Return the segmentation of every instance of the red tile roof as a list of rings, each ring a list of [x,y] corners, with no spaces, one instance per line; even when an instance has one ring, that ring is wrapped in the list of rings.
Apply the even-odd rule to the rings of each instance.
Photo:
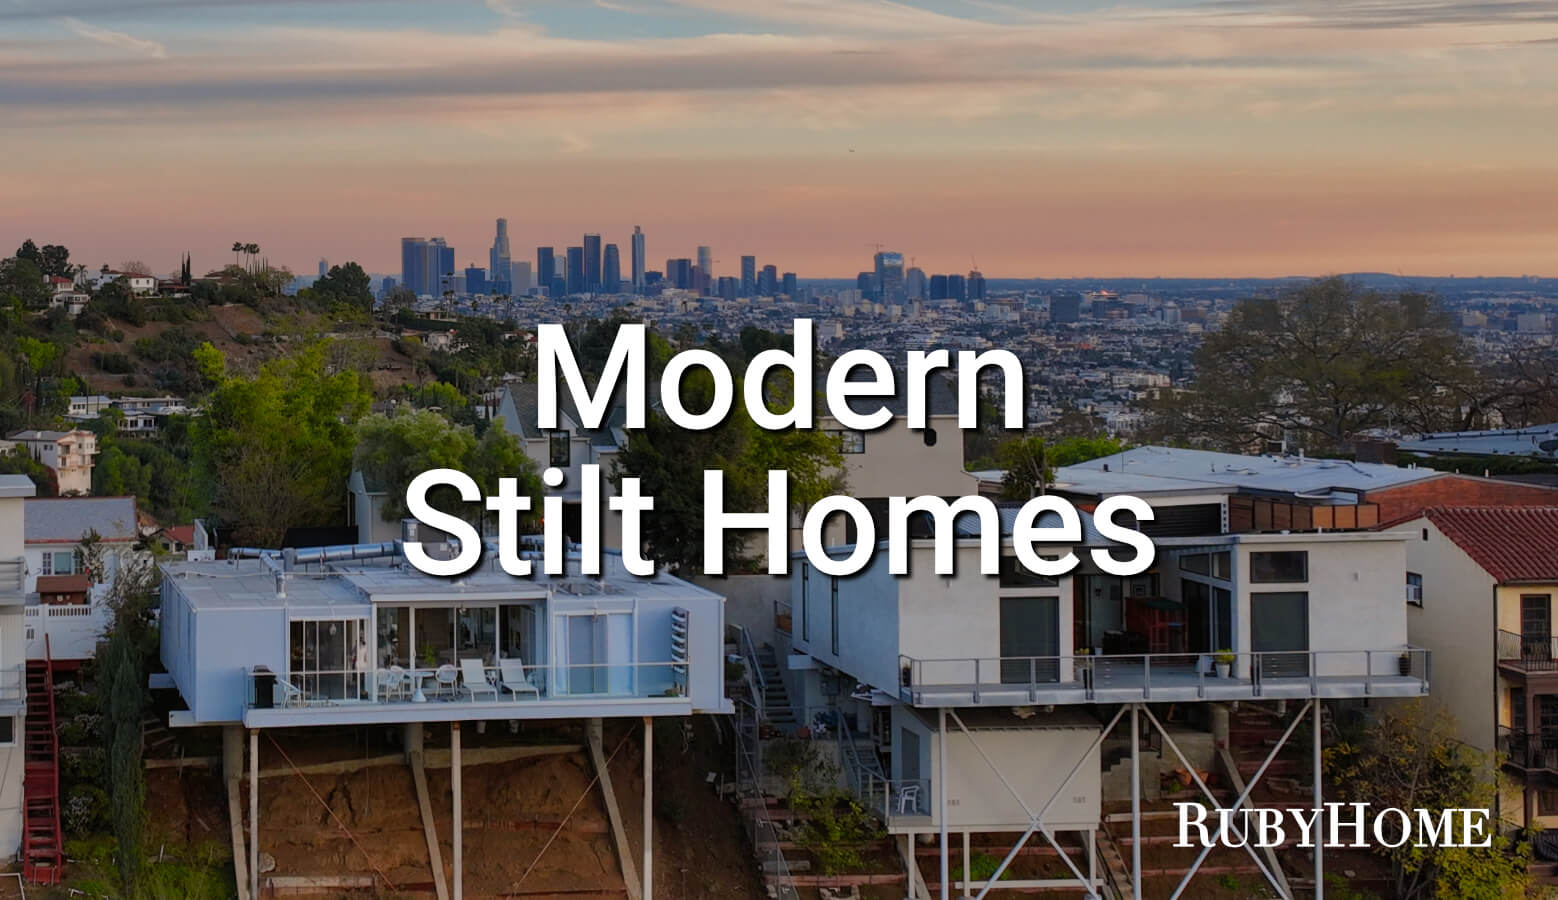
[[[1558,582],[1558,507],[1446,507],[1425,510],[1425,516],[1500,583]]]

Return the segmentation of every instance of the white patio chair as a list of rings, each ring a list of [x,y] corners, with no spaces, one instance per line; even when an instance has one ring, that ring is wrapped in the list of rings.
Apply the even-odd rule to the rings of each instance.
[[[498,699],[498,688],[488,681],[483,665],[483,661],[479,658],[467,658],[460,661],[464,684],[474,701],[479,693],[490,693],[494,702]]]
[[[531,693],[539,700],[539,689],[528,677],[525,673],[522,660],[517,658],[499,660],[500,686],[511,694],[516,701],[521,693]]]
[[[381,671],[378,682],[378,690],[382,698],[386,700],[395,699],[403,699],[407,696],[411,686],[409,677],[404,668],[398,665],[392,665],[386,670]]]
[[[458,673],[455,667],[449,664],[443,664],[436,669],[435,678],[438,685],[440,698],[447,695],[454,696],[458,680]]]
[[[302,690],[285,679],[278,678],[276,683],[282,692],[282,707],[303,707],[306,703],[306,699]]]
[[[918,801],[920,786],[916,784],[900,785],[897,794],[896,810],[899,815],[911,811],[918,811]]]

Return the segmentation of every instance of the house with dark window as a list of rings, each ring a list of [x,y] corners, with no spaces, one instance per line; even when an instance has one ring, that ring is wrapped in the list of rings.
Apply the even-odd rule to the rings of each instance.
[[[939,844],[968,847],[969,835],[1009,834],[1016,843],[1047,841],[1067,859],[1060,877],[1001,879],[1001,887],[1100,890],[1095,841],[1105,804],[1158,800],[1163,777],[1175,771],[1239,776],[1225,756],[1231,706],[1269,709],[1285,741],[1305,715],[1319,720],[1321,705],[1423,696],[1429,691],[1429,654],[1409,644],[1403,592],[1406,535],[1365,531],[1210,533],[1157,538],[1154,564],[1139,575],[1104,573],[1089,551],[1111,547],[1084,513],[1080,543],[1034,548],[1046,560],[1076,552],[1080,563],[1065,576],[1045,577],[1018,563],[1012,539],[1018,508],[1001,505],[995,524],[968,513],[957,520],[953,573],[937,574],[930,531],[912,541],[908,576],[890,575],[884,546],[868,569],[848,577],[827,576],[795,553],[786,633],[778,641],[787,694],[812,732],[836,736],[847,781],[906,842],[950,832]],[[999,543],[999,574],[980,574],[981,542],[990,537]],[[986,884],[962,881],[952,886],[971,894]],[[1059,525],[1058,515],[1044,513],[1039,527]],[[1133,551],[1113,545],[1119,559]]]
[[[1389,530],[1406,537],[1407,616],[1411,641],[1432,650],[1439,668],[1456,676],[1435,681],[1432,693],[1456,719],[1460,739],[1476,749],[1499,752],[1509,785],[1501,794],[1502,817],[1518,824],[1558,825],[1558,641],[1555,637],[1555,600],[1558,596],[1558,508],[1554,507],[1438,507],[1389,526]],[[1537,843],[1539,858],[1558,869],[1558,848]]]

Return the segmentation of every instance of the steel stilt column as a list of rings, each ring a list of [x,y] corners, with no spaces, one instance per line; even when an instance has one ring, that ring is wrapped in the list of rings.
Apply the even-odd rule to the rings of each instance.
[[[260,775],[258,729],[250,729],[250,767],[249,800],[250,849],[249,853],[250,873],[250,896],[256,900],[260,897],[259,888],[259,875],[260,867],[258,833],[258,790]]]
[[[1324,809],[1322,783],[1322,702],[1317,698],[1314,702],[1313,719],[1313,804],[1315,811],[1313,862],[1314,874],[1314,900],[1323,900],[1324,894],[1323,845],[1321,826],[1321,819]]]
[[[461,736],[460,722],[451,722],[451,764],[453,881],[452,894],[453,900],[463,900],[463,818]]]
[[[653,788],[652,784],[653,770],[653,718],[646,715],[643,719],[644,739],[644,774],[642,884],[641,900],[653,900],[653,877],[652,873],[653,855]]]
[[[1141,822],[1139,750],[1139,720],[1138,705],[1130,704],[1131,773],[1130,786],[1131,798],[1132,868],[1132,890],[1133,900],[1141,900],[1141,880],[1142,876],[1141,855]]]
[[[940,898],[947,900],[950,896],[950,879],[946,779],[948,748],[946,722],[946,710],[944,706],[938,710],[938,737],[939,743],[937,785],[936,792],[938,811],[939,835],[939,862]]]

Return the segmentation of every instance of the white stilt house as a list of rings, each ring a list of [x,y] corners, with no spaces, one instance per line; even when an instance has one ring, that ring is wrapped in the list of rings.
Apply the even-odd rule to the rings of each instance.
[[[826,577],[795,555],[785,670],[806,722],[839,729],[852,784],[882,815],[890,832],[907,837],[911,897],[921,897],[912,841],[932,835],[939,846],[939,896],[986,896],[1026,843],[1044,841],[1060,852],[1065,878],[999,880],[1000,888],[1081,888],[1098,897],[1104,882],[1093,844],[1105,799],[1104,795],[1102,746],[1128,736],[1133,841],[1130,880],[1140,897],[1141,748],[1146,734],[1160,734],[1163,750],[1206,788],[1187,752],[1194,735],[1163,726],[1161,705],[1283,700],[1317,716],[1321,699],[1419,697],[1428,691],[1429,654],[1406,643],[1404,537],[1382,533],[1234,534],[1158,539],[1155,565],[1142,575],[1125,578],[1102,573],[1081,547],[1038,548],[1049,559],[1075,551],[1084,563],[1060,579],[1039,577],[1018,566],[1009,538],[1015,510],[1002,508],[1001,575],[979,575],[980,520],[970,514],[957,522],[956,574],[939,576],[933,569],[934,541],[914,540],[908,576],[889,575],[885,546],[869,569],[849,578]],[[949,880],[953,859],[968,874],[970,834],[1009,834],[1013,846],[997,873],[987,881]],[[1252,853],[1257,867],[1283,897],[1288,888],[1264,857]],[[1084,515],[1085,546],[1108,546]]]
[[[423,723],[448,723],[451,733],[453,822],[462,822],[459,739],[462,722],[586,719],[593,749],[598,749],[600,719],[641,719],[647,737],[654,717],[732,712],[723,690],[723,597],[663,573],[641,578],[628,574],[615,551],[605,553],[603,576],[512,577],[498,567],[495,554],[458,580],[427,576],[405,562],[399,542],[282,551],[237,549],[226,560],[164,564],[160,652],[168,673],[153,686],[176,688],[188,708],[171,714],[171,725],[225,725],[229,790],[236,793],[242,768],[242,736],[247,730],[251,771],[258,771],[261,730],[334,725],[406,725],[408,754],[419,754]],[[629,859],[622,862],[632,897],[651,898],[651,860],[646,839],[640,884]],[[259,859],[258,779],[251,778],[248,859]],[[461,898],[462,830],[455,828],[451,897]],[[260,897],[259,873],[238,858],[239,880],[248,897]],[[645,835],[650,835],[651,797],[645,787]],[[644,784],[651,785],[651,757],[646,749]],[[442,886],[441,863],[433,875]],[[577,574],[577,556],[567,566]]]

